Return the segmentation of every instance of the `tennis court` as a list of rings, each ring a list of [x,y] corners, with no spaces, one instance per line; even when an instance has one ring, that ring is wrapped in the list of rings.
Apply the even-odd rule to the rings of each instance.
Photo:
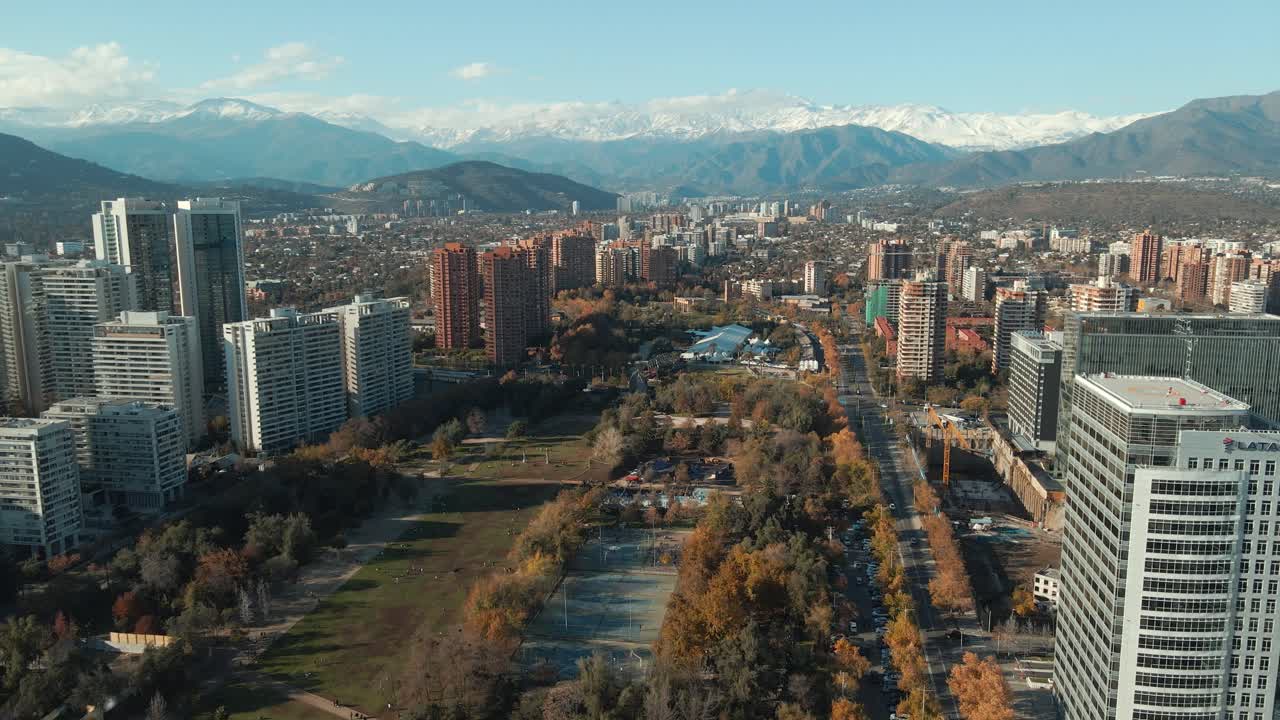
[[[651,661],[651,645],[657,638],[668,599],[676,584],[676,569],[683,533],[635,529],[605,530],[585,543],[569,564],[566,575],[527,632],[520,656],[525,667],[551,669],[560,677],[574,677],[578,660],[600,652],[623,672],[641,672]]]

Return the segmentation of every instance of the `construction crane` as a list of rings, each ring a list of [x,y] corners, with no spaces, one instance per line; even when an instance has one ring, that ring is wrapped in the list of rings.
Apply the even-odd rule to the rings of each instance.
[[[927,408],[930,425],[939,428],[942,434],[943,446],[942,481],[945,488],[949,488],[951,457],[953,443],[967,450],[973,451],[972,446],[961,432],[951,420],[938,414],[932,405]],[[931,435],[927,435],[926,439],[931,439]]]

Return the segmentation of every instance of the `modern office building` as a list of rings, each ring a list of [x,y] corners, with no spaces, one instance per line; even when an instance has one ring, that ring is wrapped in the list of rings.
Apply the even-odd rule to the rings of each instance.
[[[357,295],[350,304],[329,308],[323,312],[336,314],[340,325],[342,351],[341,355],[349,417],[373,415],[387,411],[412,397],[414,392],[413,358],[410,334],[410,304],[407,298],[398,297],[382,299],[371,295]]]
[[[138,198],[121,198],[101,203],[101,211],[91,217],[97,259],[126,267],[136,277],[138,292],[138,310],[159,311],[175,313],[179,310],[178,281],[179,266],[174,238],[174,227],[169,209],[162,203]]]
[[[912,250],[904,239],[877,241],[869,245],[867,260],[867,279],[869,285],[872,281],[903,279],[909,278],[912,264]]]
[[[805,294],[822,296],[826,294],[828,269],[826,263],[812,260],[806,262],[804,268],[803,286]]]
[[[431,278],[435,324],[436,346],[445,349],[468,349],[480,341],[479,316],[479,303],[480,291],[475,248],[459,243],[447,243],[433,252]]]
[[[81,493],[75,438],[70,425],[63,421],[23,418],[0,418],[0,543],[31,554],[49,557],[69,552],[79,544],[79,534],[82,528]]]
[[[561,233],[552,237],[552,260],[555,270],[555,286],[557,290],[589,287],[596,282],[595,266],[596,250],[595,239],[587,234],[567,234]]]
[[[899,380],[916,380],[928,383],[937,381],[942,377],[945,342],[945,325],[947,305],[947,284],[937,281],[932,273],[925,272],[917,275],[915,280],[902,283],[898,313],[898,335],[896,373]]]
[[[1010,429],[1044,450],[1052,449],[1057,436],[1059,385],[1062,367],[1061,333],[1043,333],[1036,331],[1019,331],[1012,334],[1008,398],[1008,417]]]
[[[292,307],[272,310],[269,317],[223,325],[229,427],[233,442],[242,452],[268,454],[287,452],[302,443],[323,441],[348,418],[346,384],[344,380],[342,327],[335,311],[299,315]],[[410,367],[404,374],[412,380]]]
[[[203,376],[199,334],[193,318],[158,312],[126,311],[117,320],[96,325],[92,342],[96,395],[102,398],[137,400],[173,408],[182,419],[188,448],[194,447],[206,433],[203,405]]]
[[[15,414],[37,414],[52,402],[52,359],[45,329],[46,321],[39,275],[47,260],[41,256],[27,256],[19,260],[0,265],[0,366],[5,412]]]
[[[1046,304],[1044,291],[1026,281],[1016,280],[1012,287],[998,287],[995,292],[994,305],[994,319],[992,345],[992,374],[1008,367],[1011,353],[1012,334],[1021,331],[1033,331],[1042,329]]]
[[[1275,626],[1279,554],[1270,543],[1277,499],[1274,478],[1280,435],[1241,430],[1249,420],[1248,405],[1202,384],[1173,377],[1106,375],[1076,376],[1072,417],[1073,437],[1079,446],[1064,467],[1071,495],[1064,532],[1055,675],[1056,695],[1066,720],[1088,720],[1272,718],[1276,664]]]
[[[1161,274],[1161,265],[1163,242],[1163,238],[1148,230],[1142,233],[1137,234],[1132,242],[1130,255],[1131,261],[1131,267],[1130,274],[1134,281],[1140,284],[1151,285],[1159,282],[1164,278]]]
[[[209,390],[221,386],[224,380],[222,345],[222,326],[226,323],[243,321],[248,317],[244,270],[243,235],[239,201],[213,198],[179,201],[174,217],[176,253],[178,268],[179,314],[195,318],[200,338],[205,387]]]
[[[524,257],[513,248],[501,247],[485,253],[480,258],[485,291],[485,344],[489,361],[499,367],[515,367],[525,359],[528,338],[526,305],[529,292],[530,274]]]
[[[1091,283],[1072,284],[1070,288],[1071,310],[1078,312],[1128,312],[1134,310],[1137,304],[1138,292],[1136,288],[1117,281],[1109,276],[1101,276]]]
[[[1260,314],[1267,310],[1269,291],[1268,285],[1260,280],[1243,280],[1232,283],[1230,294],[1230,312],[1234,314]]]
[[[1280,317],[1266,315],[1135,313],[1067,313],[1064,320],[1063,355],[1057,449],[1059,467],[1071,452],[1072,435],[1070,429],[1074,377],[1080,374],[1112,373],[1184,377],[1245,402],[1261,422],[1280,427],[1280,335]]]
[[[145,514],[158,514],[182,496],[187,478],[186,453],[187,440],[182,418],[170,407],[131,400],[84,397],[57,402],[42,414],[42,418],[67,422],[73,431],[82,493],[91,496],[99,491],[107,504]]]

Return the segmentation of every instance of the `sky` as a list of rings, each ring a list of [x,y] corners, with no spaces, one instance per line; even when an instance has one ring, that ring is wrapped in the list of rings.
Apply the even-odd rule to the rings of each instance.
[[[1197,97],[1264,93],[1280,89],[1280,1],[1262,0],[1217,2],[1119,0],[1064,3],[994,0],[935,2],[931,0],[781,2],[699,0],[630,2],[541,0],[512,2],[265,0],[193,4],[131,0],[124,3],[6,0],[0,27],[0,107],[82,107],[91,103],[158,99],[188,102],[207,97],[245,97],[292,109],[314,106],[380,116],[423,108],[466,109],[571,101],[640,103],[657,99],[721,95],[731,90],[768,90],[832,104],[931,104],[955,111],[1050,112],[1071,109],[1103,115],[1166,111]]]

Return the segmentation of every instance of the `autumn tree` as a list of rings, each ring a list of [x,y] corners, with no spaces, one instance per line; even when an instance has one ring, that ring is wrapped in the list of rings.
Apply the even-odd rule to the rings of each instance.
[[[834,659],[839,670],[851,676],[855,683],[860,681],[871,668],[871,664],[862,654],[858,646],[842,637],[834,647]]]
[[[841,697],[832,702],[830,716],[830,720],[866,720],[867,716],[862,706],[845,698]]]
[[[1013,720],[1012,697],[999,665],[991,655],[982,660],[974,653],[966,651],[961,662],[953,667],[948,678],[948,686],[956,699],[962,716],[966,720]]]
[[[1037,608],[1035,598],[1033,593],[1022,587],[1014,588],[1011,599],[1013,612],[1023,619],[1035,614]]]

